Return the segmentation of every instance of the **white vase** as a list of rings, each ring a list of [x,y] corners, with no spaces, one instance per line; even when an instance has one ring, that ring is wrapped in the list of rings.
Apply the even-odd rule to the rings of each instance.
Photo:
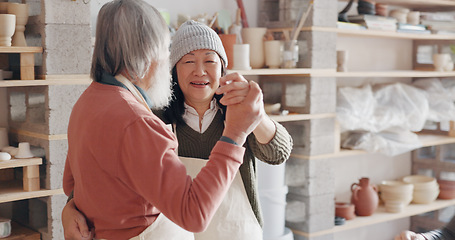
[[[16,28],[12,41],[12,45],[15,46],[27,46],[27,43],[26,43],[24,31],[25,31],[25,26],[27,23],[29,15],[29,5],[27,4],[15,3],[9,3],[8,8],[8,13],[16,15]]]
[[[12,37],[15,32],[16,22],[16,16],[12,14],[0,14],[0,46],[11,46],[12,44]]]
[[[265,64],[264,49],[264,37],[266,33],[267,29],[265,28],[243,28],[242,31],[242,37],[243,43],[251,45],[250,46],[250,64],[252,68],[263,68]]]

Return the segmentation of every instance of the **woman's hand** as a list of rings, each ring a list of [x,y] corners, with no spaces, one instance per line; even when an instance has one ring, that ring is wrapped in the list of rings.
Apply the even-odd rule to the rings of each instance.
[[[247,80],[243,76],[238,73],[232,73],[220,78],[220,87],[217,89],[216,94],[224,94],[220,101],[223,105],[227,106],[240,103],[244,100],[248,93],[249,89],[249,84]]]
[[[62,212],[62,223],[64,230],[64,236],[66,240],[89,240],[93,239],[93,232],[89,231],[88,225],[87,225],[85,217],[82,213],[78,211],[72,198],[65,206]]]
[[[426,240],[422,235],[415,233],[411,231],[404,231],[399,235],[395,236],[394,240]]]
[[[247,80],[241,75],[237,73],[231,73],[220,79],[220,88],[215,92],[218,94],[224,94],[220,101],[224,105],[228,106],[240,103],[245,100],[245,98],[248,93],[249,89],[249,85]],[[276,126],[272,121],[267,115],[263,107],[263,101],[259,102],[255,102],[252,104],[260,104],[260,111],[259,116],[261,120],[258,125],[253,132],[257,139],[259,143],[265,144],[271,141],[275,135],[276,130]],[[260,92],[262,100],[262,92]]]

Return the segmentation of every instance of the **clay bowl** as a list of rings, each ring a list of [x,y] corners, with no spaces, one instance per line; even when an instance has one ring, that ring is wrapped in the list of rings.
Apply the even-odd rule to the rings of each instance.
[[[455,181],[447,180],[437,180],[438,184],[439,184],[440,188],[449,189],[455,189]]]
[[[401,201],[393,200],[388,200],[390,201],[385,201],[385,208],[386,212],[396,213],[401,212],[406,204]]]
[[[432,177],[421,175],[411,175],[403,178],[403,182],[408,183],[410,183],[414,185],[414,191],[424,190],[428,189],[432,189],[436,187],[434,186],[438,186],[436,179]]]
[[[414,185],[410,183],[408,183],[401,181],[388,180],[386,181],[382,181],[380,185],[379,184],[379,188],[381,192],[384,191],[392,193],[407,193],[410,192],[411,194],[414,189]]]
[[[414,190],[412,203],[416,203],[421,204],[425,204],[433,202],[438,197],[440,190],[439,191],[439,186],[436,187],[431,189],[419,190]]]
[[[354,218],[355,218],[355,208],[354,204],[349,203],[337,202],[335,204],[335,215],[339,217],[345,218],[346,220],[350,220]]]
[[[441,188],[438,196],[439,199],[454,199],[455,197],[455,189],[449,189]]]

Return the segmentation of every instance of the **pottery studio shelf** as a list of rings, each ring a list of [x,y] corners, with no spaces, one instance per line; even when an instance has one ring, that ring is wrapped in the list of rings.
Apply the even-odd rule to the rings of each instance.
[[[301,232],[303,231],[292,230],[294,234],[310,238],[334,233],[367,226],[390,221],[403,218],[421,214],[428,212],[437,210],[454,205],[455,205],[455,199],[449,200],[438,200],[428,204],[411,204],[398,213],[390,213],[386,212],[384,206],[380,205],[377,211],[373,215],[366,217],[357,217],[351,220],[346,221],[345,225],[335,226],[334,228],[317,232],[311,233]]]
[[[11,233],[10,237],[2,238],[2,240],[41,240],[41,234],[13,221],[12,223],[11,221]]]
[[[47,75],[45,76],[41,76],[42,79],[36,80],[0,80],[0,87],[17,87],[38,86],[61,85],[77,85],[84,84],[89,85],[92,81],[88,75]]]
[[[300,154],[296,151],[293,151],[291,155],[293,157],[306,160],[315,160],[319,159],[338,158],[367,154],[368,152],[361,150],[340,149],[340,151],[335,153],[329,154],[318,155],[310,156]],[[451,137],[442,135],[422,134],[417,134],[422,144],[421,147],[425,147],[441,145],[448,144],[455,144],[455,137]]]
[[[16,46],[7,47],[1,46],[0,49],[0,53],[5,54],[19,54],[20,62],[20,76],[21,80],[34,80],[35,78],[35,58],[34,54],[43,52],[43,48],[41,47],[14,47]]]
[[[451,11],[455,10],[455,1],[451,0],[376,0],[375,3],[387,4],[395,6],[400,6],[413,9],[413,10],[432,11]],[[350,0],[339,0],[344,2],[348,2]]]
[[[231,70],[228,72],[237,72],[243,75],[248,76],[289,76],[312,77],[322,77],[351,78],[369,77],[386,78],[400,78],[413,77],[417,78],[438,77],[455,77],[455,71],[440,72],[436,71],[418,70],[403,70],[381,71],[359,71],[337,72],[333,69],[316,69],[298,68],[293,69],[261,69],[243,70],[239,71]],[[280,80],[279,78],[273,81],[287,81],[287,79]]]
[[[5,181],[0,181],[0,203],[2,203],[33,198],[50,196],[58,194],[63,194],[63,190],[61,189],[50,190],[46,189],[41,189],[37,190],[27,191],[24,188],[25,179],[21,180]],[[6,161],[0,161],[0,169],[7,169],[21,167],[25,167],[23,168],[38,166],[42,164],[42,158],[30,158],[28,159],[14,159]]]

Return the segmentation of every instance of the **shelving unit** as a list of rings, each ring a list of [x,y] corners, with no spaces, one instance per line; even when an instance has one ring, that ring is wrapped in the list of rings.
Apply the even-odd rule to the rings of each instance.
[[[24,167],[24,177],[23,181],[14,180],[10,181],[0,181],[0,203],[2,203],[33,198],[49,196],[57,194],[64,194],[62,189],[51,190],[43,189],[35,189],[38,187],[32,183],[35,180],[37,180],[39,185],[39,177],[38,166],[42,164],[42,158],[30,158],[28,159],[13,159],[6,161],[0,161],[0,169],[7,169],[20,167]],[[31,186],[26,186],[30,183]],[[31,176],[26,177],[27,174]]]
[[[311,233],[307,233],[299,231],[293,230],[293,233],[299,235],[307,237],[316,237],[328,234],[354,229],[371,225],[390,221],[402,218],[421,214],[423,213],[432,211],[455,205],[455,199],[451,200],[438,200],[428,204],[411,204],[404,208],[402,212],[396,213],[390,213],[385,211],[385,207],[381,204],[373,215],[367,217],[363,217],[357,216],[354,219],[346,221],[345,225],[336,226],[332,229]]]
[[[34,80],[35,78],[35,73],[34,69],[35,65],[35,61],[34,54],[37,53],[42,53],[43,51],[42,47],[17,47],[11,46],[13,47],[0,47],[0,53],[7,53],[5,54],[18,53],[20,56],[20,79],[23,80]]]

